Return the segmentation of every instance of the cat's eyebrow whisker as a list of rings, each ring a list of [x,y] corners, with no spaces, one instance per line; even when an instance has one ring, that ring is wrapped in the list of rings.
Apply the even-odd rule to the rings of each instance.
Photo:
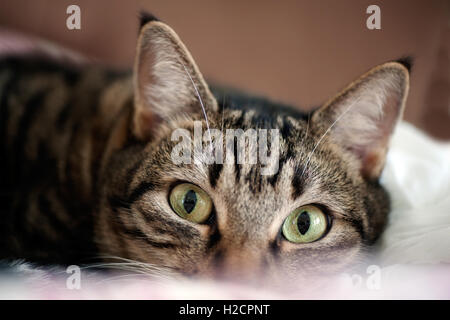
[[[361,99],[357,98],[359,99],[355,99],[343,113],[337,117],[337,118],[330,126],[320,138],[316,144],[313,149],[309,154],[307,158],[306,163],[303,169],[301,176],[301,178],[303,177],[306,170],[308,166],[312,156],[315,151],[323,139],[327,134],[333,128],[335,124],[343,118],[343,116]]]
[[[180,60],[179,62],[181,63],[193,86],[196,93],[196,95],[200,103],[204,117],[206,122],[207,130],[209,135],[210,145],[210,151],[212,154],[213,150],[212,137],[211,135],[209,123],[204,104],[197,87],[184,63]]]

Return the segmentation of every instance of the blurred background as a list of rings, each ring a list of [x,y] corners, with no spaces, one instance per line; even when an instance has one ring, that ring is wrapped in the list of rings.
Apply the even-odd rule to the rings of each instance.
[[[417,1],[313,0],[298,1],[290,0],[277,1],[273,0],[245,1],[239,0],[193,0],[189,1],[147,0],[112,1],[60,0],[0,0],[0,26],[45,38],[116,67],[130,67],[133,63],[138,27],[138,15],[141,10],[150,11],[173,27],[190,50],[206,78],[259,94],[306,109],[318,106],[355,78],[377,64],[409,55],[415,58],[405,118],[435,137],[450,140],[450,0]],[[81,8],[81,30],[68,30],[66,26],[67,6],[75,4]],[[381,30],[370,30],[366,28],[367,6],[377,4],[381,9]]]

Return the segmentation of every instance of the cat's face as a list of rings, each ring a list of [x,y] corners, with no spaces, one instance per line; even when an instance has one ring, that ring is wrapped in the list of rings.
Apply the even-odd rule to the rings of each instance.
[[[375,241],[383,229],[389,209],[389,198],[378,182],[384,162],[389,137],[402,113],[408,88],[408,71],[401,63],[388,63],[373,69],[316,111],[305,116],[268,106],[252,108],[256,101],[241,99],[236,102],[219,101],[212,95],[188,52],[171,29],[161,22],[149,21],[141,30],[135,69],[135,104],[130,123],[125,120],[115,136],[123,138],[123,132],[132,131],[137,140],[132,143],[116,142],[128,139],[112,138],[117,146],[112,152],[107,167],[98,225],[98,242],[104,253],[148,263],[180,273],[219,277],[254,276],[269,275],[274,278],[303,278],[316,273],[325,274],[341,271],[359,261],[367,246]],[[225,135],[226,129],[276,129],[278,148],[269,142],[272,172],[262,175],[263,162],[236,164],[237,153],[230,154],[232,161],[209,164],[192,150],[190,164],[175,162],[173,150],[180,141],[173,136],[174,131],[184,129],[184,133],[193,139],[195,135],[195,121],[200,121],[204,133],[216,128]],[[202,144],[206,149],[212,142],[205,133]],[[247,144],[243,149],[248,153],[252,148]]]

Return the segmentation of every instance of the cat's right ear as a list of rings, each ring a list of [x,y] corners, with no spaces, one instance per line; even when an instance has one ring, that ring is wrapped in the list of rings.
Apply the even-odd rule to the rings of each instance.
[[[207,113],[217,111],[217,103],[190,54],[175,32],[167,25],[148,14],[144,14],[141,20],[141,27],[137,45],[137,49],[134,68],[134,96],[135,102],[133,124],[133,132],[137,138],[145,140],[150,138],[158,129],[162,122],[172,121],[178,117],[195,113]]]
[[[370,180],[377,179],[380,175],[384,164],[390,138],[396,125],[402,116],[409,87],[409,72],[410,64],[409,60],[384,63],[370,70],[319,109],[314,112],[311,120],[312,128],[321,139],[328,138],[345,152],[349,152],[354,157],[363,177]]]

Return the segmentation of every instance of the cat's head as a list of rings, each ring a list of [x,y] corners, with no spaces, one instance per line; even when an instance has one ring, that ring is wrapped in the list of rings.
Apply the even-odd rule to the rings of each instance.
[[[378,181],[384,164],[390,136],[402,115],[408,90],[409,76],[407,63],[389,62],[373,68],[314,112],[304,115],[259,99],[241,97],[233,100],[232,94],[218,99],[213,95],[188,51],[171,28],[151,17],[143,25],[139,35],[134,73],[134,105],[128,121],[124,120],[113,133],[111,155],[108,160],[98,223],[98,242],[104,254],[119,256],[168,268],[180,273],[202,275],[260,275],[265,272],[275,276],[305,277],[312,273],[325,273],[341,271],[359,261],[368,246],[374,243],[384,228],[389,210],[389,197]],[[195,121],[200,121],[203,137],[201,145],[207,150],[219,131],[226,135],[228,129],[256,130],[269,128],[267,136],[270,161],[264,163],[258,153],[257,163],[236,163],[239,151],[232,152],[227,162],[207,164],[206,157],[195,153],[194,144],[188,157],[193,162],[186,164],[173,156],[179,154],[180,141],[188,136],[194,140]],[[250,138],[241,149],[252,152]],[[131,132],[132,140],[124,132]]]

